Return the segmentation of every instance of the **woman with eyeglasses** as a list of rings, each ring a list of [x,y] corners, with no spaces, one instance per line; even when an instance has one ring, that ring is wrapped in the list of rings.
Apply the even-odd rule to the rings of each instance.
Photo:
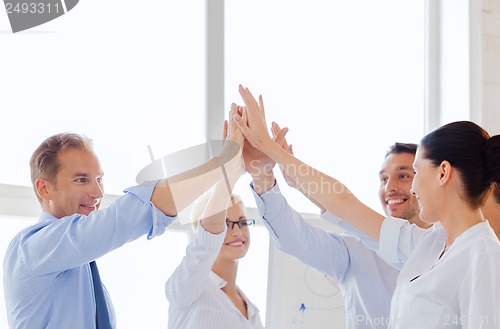
[[[166,283],[166,295],[170,305],[169,309],[168,328],[173,329],[259,329],[263,328],[257,307],[250,301],[236,284],[238,261],[246,255],[250,244],[250,237],[249,226],[254,225],[256,221],[246,218],[244,205],[240,197],[233,194],[230,198],[226,182],[219,182],[212,193],[202,196],[192,207],[191,216],[194,224],[195,236],[192,242],[188,245],[185,256],[180,264]],[[238,178],[245,172],[243,167],[240,173],[229,173],[229,182],[232,187]]]

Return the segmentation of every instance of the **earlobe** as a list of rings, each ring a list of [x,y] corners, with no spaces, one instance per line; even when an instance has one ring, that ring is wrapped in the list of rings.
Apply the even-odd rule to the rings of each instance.
[[[449,180],[451,176],[452,167],[450,163],[446,160],[442,162],[439,167],[439,181],[440,185],[445,185]]]

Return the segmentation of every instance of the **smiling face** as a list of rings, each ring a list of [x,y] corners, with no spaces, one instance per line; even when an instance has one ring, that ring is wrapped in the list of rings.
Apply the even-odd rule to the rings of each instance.
[[[242,226],[240,229],[238,225],[231,225],[227,229],[223,245],[219,254],[219,257],[227,260],[237,260],[245,256],[249,247],[250,241],[249,226]],[[243,203],[239,202],[227,209],[227,220],[236,222],[237,221],[246,219]]]
[[[414,195],[410,192],[414,175],[412,165],[415,158],[413,154],[407,153],[392,153],[387,156],[383,164],[379,174],[380,183],[379,192],[379,199],[386,215],[405,219],[412,223],[419,221],[419,210],[417,201]]]
[[[69,148],[58,153],[58,160],[60,165],[60,169],[57,174],[54,181],[40,179],[36,182],[39,195],[42,197],[42,208],[46,211],[59,218],[76,214],[88,215],[93,211],[98,209],[103,195],[102,177],[103,173],[98,159],[94,152],[84,149]]]
[[[429,223],[438,221],[440,217],[439,210],[442,208],[443,202],[440,197],[440,194],[435,192],[438,188],[437,183],[437,178],[439,175],[438,171],[439,169],[432,164],[432,161],[424,158],[424,154],[425,150],[421,148],[418,148],[413,166],[415,173],[411,190],[416,197],[420,210],[420,219]]]

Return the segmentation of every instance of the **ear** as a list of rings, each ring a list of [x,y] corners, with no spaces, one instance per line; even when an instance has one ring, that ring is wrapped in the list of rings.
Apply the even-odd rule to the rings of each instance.
[[[50,199],[49,186],[49,182],[44,179],[37,179],[35,182],[35,188],[38,195],[41,199],[46,201]]]
[[[439,166],[439,184],[441,185],[445,185],[450,179],[452,175],[452,172],[453,168],[449,162],[445,160],[444,162],[443,160]]]

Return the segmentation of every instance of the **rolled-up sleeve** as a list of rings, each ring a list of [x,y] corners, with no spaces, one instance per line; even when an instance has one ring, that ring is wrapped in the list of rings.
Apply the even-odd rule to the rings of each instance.
[[[159,181],[148,181],[140,185],[129,188],[124,191],[126,193],[130,193],[135,195],[146,204],[150,204],[152,208],[152,224],[147,236],[148,239],[151,239],[164,233],[168,225],[169,225],[175,220],[176,216],[172,217],[166,215],[154,206],[154,204],[150,201],[151,199],[154,188]]]

